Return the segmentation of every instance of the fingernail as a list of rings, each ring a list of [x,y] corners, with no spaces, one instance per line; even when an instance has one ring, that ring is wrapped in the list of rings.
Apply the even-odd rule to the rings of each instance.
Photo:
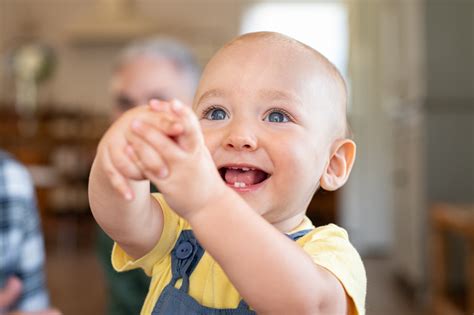
[[[172,127],[174,131],[175,130],[176,132],[180,132],[185,129],[184,128],[182,125],[183,124],[177,123],[173,123]]]
[[[168,174],[168,169],[166,168],[161,168],[158,174],[158,177],[161,178],[165,178]]]
[[[134,151],[133,147],[131,145],[127,145],[125,149],[126,151],[130,156],[133,155]]]
[[[127,201],[128,199],[128,201],[132,200],[132,194],[130,192],[126,192],[124,196]]]
[[[136,119],[132,121],[131,127],[135,130],[136,130],[140,129],[141,125],[141,121],[137,119]]]
[[[160,105],[160,101],[157,99],[151,99],[149,102],[150,107],[156,110],[158,110]]]
[[[183,107],[183,103],[176,99],[173,100],[171,105],[172,105],[173,110],[179,110]]]

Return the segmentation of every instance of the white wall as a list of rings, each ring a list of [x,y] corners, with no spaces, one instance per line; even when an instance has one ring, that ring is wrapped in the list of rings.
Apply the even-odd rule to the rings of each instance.
[[[426,17],[427,37],[428,89],[426,105],[426,131],[427,140],[425,149],[427,153],[426,164],[427,201],[429,205],[435,202],[474,204],[474,198],[474,23],[474,1],[442,1],[428,0],[427,4]],[[458,240],[448,239],[448,243],[450,263],[447,272],[449,284],[460,286],[466,285],[466,276],[464,272],[465,250],[462,243]]]
[[[424,56],[423,7],[421,1],[402,2],[384,1],[350,1],[351,56],[350,61],[350,73],[352,88],[352,110],[350,118],[358,148],[356,164],[350,179],[343,191],[342,210],[343,225],[347,227],[354,243],[362,254],[386,254],[394,251],[396,264],[413,266],[408,272],[419,274],[421,269],[419,250],[421,246],[419,230],[419,226],[425,214],[423,199],[423,169],[419,167],[423,158],[421,130],[423,122],[422,114],[420,110],[425,91],[424,78]],[[413,248],[406,247],[400,250],[400,242],[403,237],[413,243]],[[421,194],[416,195],[411,192],[415,189]],[[409,217],[411,224],[405,224]],[[408,256],[409,262],[403,261]]]

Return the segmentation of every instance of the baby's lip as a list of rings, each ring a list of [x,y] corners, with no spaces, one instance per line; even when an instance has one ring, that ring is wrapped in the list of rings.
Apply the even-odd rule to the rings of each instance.
[[[268,172],[263,169],[258,167],[253,164],[247,163],[227,163],[219,167],[218,171],[221,176],[222,180],[229,186],[235,190],[239,192],[249,192],[257,190],[265,184],[272,174]]]
[[[217,169],[220,170],[224,168],[246,169],[257,170],[258,170],[262,171],[266,173],[270,176],[272,175],[272,172],[269,170],[265,168],[260,167],[250,163],[246,163],[238,162],[236,163],[226,163],[218,166]]]

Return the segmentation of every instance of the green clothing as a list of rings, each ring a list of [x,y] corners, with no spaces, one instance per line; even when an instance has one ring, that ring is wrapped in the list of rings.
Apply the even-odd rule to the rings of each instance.
[[[99,260],[103,266],[107,289],[107,315],[122,315],[139,314],[148,290],[150,279],[142,270],[134,270],[122,273],[117,273],[113,268],[111,264],[111,253],[114,240],[110,239],[99,227],[98,232],[97,248]]]

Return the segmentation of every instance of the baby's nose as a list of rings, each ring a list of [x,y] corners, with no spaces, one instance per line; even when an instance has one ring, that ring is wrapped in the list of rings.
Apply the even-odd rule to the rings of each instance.
[[[249,130],[244,131],[239,128],[237,130],[233,130],[228,136],[225,140],[224,145],[226,149],[237,150],[253,151],[257,149],[258,144],[256,136]]]

